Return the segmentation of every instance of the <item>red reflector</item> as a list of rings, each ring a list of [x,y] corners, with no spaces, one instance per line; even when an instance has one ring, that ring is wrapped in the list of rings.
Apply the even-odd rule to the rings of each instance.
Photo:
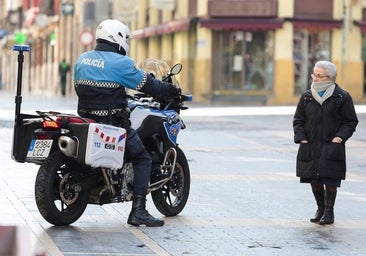
[[[45,120],[42,122],[43,128],[56,129],[58,129],[60,127],[59,123],[55,122],[57,121],[49,120]]]

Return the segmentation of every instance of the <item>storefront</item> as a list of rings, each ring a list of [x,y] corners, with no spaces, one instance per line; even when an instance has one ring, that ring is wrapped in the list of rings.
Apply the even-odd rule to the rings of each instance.
[[[209,17],[200,19],[199,23],[201,28],[207,28],[212,31],[211,38],[212,43],[211,64],[211,70],[214,70],[212,77],[212,101],[228,100],[233,101],[237,100],[242,102],[247,101],[259,101],[265,103],[273,88],[274,66],[274,34],[276,29],[281,29],[284,21],[283,19],[277,17],[277,1],[273,0],[262,0],[252,4],[241,2],[238,7],[236,1],[224,8],[219,7],[223,4],[218,1],[209,1],[208,6],[208,10]]]
[[[362,34],[362,55],[363,69],[365,75],[366,73],[366,31]],[[364,74],[363,85],[363,94],[366,95],[366,77]],[[366,26],[365,29],[366,30]]]
[[[311,81],[311,75],[314,64],[319,60],[330,60],[331,58],[330,54],[331,50],[331,32],[328,30],[318,31],[314,31],[306,29],[295,29],[294,32],[293,47],[294,69],[295,94],[299,94],[305,90],[309,88]]]
[[[299,0],[295,0],[294,13],[294,17],[291,21],[294,29],[293,34],[293,48],[294,70],[294,90],[295,94],[299,94],[305,90],[308,89],[312,81],[310,76],[312,72],[315,63],[320,60],[332,60],[331,52],[332,32],[335,29],[342,29],[342,20],[333,20],[333,1],[324,1],[310,0],[306,2]],[[312,7],[317,4],[319,4],[316,9]]]
[[[215,91],[222,90],[235,90],[239,91],[258,90],[271,90],[272,86],[273,48],[273,35],[272,31],[246,31],[238,30],[236,31],[218,31],[213,33],[213,54],[212,69],[218,71],[213,74],[213,87]]]
[[[360,21],[355,21],[354,24],[359,27],[360,27],[361,35],[361,44],[362,50],[361,48],[362,54],[362,56],[361,56],[363,64],[363,71],[366,75],[366,13],[366,8],[363,8],[362,11],[362,20]],[[366,76],[365,74],[363,80],[363,94],[366,95]]]

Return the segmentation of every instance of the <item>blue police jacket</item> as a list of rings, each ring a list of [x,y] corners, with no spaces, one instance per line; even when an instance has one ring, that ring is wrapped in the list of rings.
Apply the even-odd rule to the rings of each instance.
[[[122,108],[127,105],[125,88],[137,90],[146,83],[146,73],[140,69],[136,67],[134,61],[127,56],[115,52],[107,51],[92,50],[81,54],[74,65],[74,82],[76,92],[79,98],[78,109],[106,110],[111,109]]]

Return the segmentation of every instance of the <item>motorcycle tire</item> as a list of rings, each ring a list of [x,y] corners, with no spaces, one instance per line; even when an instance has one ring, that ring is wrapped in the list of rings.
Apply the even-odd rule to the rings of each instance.
[[[35,186],[35,198],[38,209],[43,218],[50,223],[57,226],[66,226],[78,220],[85,210],[88,202],[89,192],[87,191],[82,191],[77,193],[73,193],[69,191],[66,191],[67,184],[78,182],[71,174],[70,170],[71,166],[70,160],[64,155],[59,150],[51,154],[43,163],[40,167],[36,177]]]
[[[159,189],[151,192],[152,199],[155,206],[159,212],[168,217],[178,215],[184,208],[187,202],[189,196],[190,186],[190,174],[188,162],[182,150],[178,147],[176,147],[177,153],[176,165],[174,174],[170,181],[169,181]]]

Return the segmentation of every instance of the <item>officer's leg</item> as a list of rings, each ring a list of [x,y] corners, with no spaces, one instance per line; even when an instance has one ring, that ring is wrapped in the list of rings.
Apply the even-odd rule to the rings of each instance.
[[[128,133],[126,144],[126,149],[128,156],[132,159],[132,163],[134,168],[134,192],[132,208],[128,220],[128,224],[136,226],[142,225],[151,226],[163,226],[165,221],[157,219],[150,215],[146,209],[146,198],[147,188],[150,177],[152,161],[150,155],[149,155],[137,134],[132,128]]]

